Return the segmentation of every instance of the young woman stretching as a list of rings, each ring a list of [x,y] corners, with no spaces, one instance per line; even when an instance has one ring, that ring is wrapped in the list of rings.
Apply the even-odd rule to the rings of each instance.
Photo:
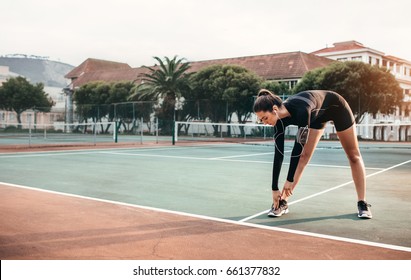
[[[272,178],[272,193],[273,203],[268,215],[277,217],[288,212],[287,198],[292,194],[302,175],[304,169],[308,163],[323,133],[326,122],[333,121],[339,139],[348,158],[357,194],[358,217],[368,219],[372,218],[370,206],[366,201],[366,191],[365,168],[359,148],[355,127],[355,123],[352,111],[344,98],[335,92],[319,90],[305,91],[292,96],[283,102],[280,97],[267,90],[261,89],[254,104],[254,111],[261,122],[275,127],[275,151]],[[292,152],[287,178],[281,193],[277,184],[284,156],[284,138],[285,128],[289,125],[295,125],[299,128]]]

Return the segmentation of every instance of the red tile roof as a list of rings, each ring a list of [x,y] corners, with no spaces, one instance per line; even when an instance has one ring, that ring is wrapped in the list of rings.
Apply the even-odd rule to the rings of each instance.
[[[361,49],[365,49],[366,47],[362,44],[356,41],[345,41],[347,42],[343,42],[333,43],[334,47],[329,47],[318,50],[311,53],[312,54],[317,54],[333,52],[345,51],[350,50]]]
[[[268,80],[294,79],[301,78],[306,72],[319,67],[324,67],[334,62],[333,60],[311,54],[300,52],[291,52],[287,53],[273,54],[253,56],[212,60],[190,62],[191,67],[188,72],[196,72],[205,67],[218,64],[239,65],[253,71],[259,76]],[[141,74],[146,73],[148,70],[142,67],[136,68],[132,68],[126,64],[92,59],[87,60],[67,74],[65,78],[71,78],[73,83],[74,88],[93,81],[105,81],[109,82],[124,81],[139,81],[141,78]]]
[[[147,72],[147,70],[143,68],[129,68],[131,69],[108,70],[103,70],[97,71],[87,72],[75,79],[72,79],[72,84],[73,88],[82,86],[83,85],[92,82],[102,81],[107,82],[135,82],[141,80],[141,74]]]
[[[383,57],[387,60],[393,61],[399,63],[411,64],[411,62],[406,60],[406,59],[399,58],[391,55],[387,55]]]
[[[335,61],[329,59],[301,52],[292,52],[288,53],[273,54],[223,59],[205,61],[191,62],[191,72],[195,72],[205,67],[212,65],[221,64],[238,65],[246,68],[254,72],[264,79],[273,80],[295,78],[301,78],[306,72],[316,68],[328,66],[327,65]]]
[[[86,60],[81,64],[65,75],[65,78],[71,79],[80,77],[82,74],[91,72],[95,71],[114,70],[127,69],[131,69],[131,68],[128,64],[104,60],[89,58]]]
[[[268,80],[290,79],[297,78],[301,78],[306,72],[319,67],[324,67],[333,62],[332,60],[314,55],[301,52],[292,52],[288,53],[272,54],[263,55],[221,59],[204,61],[192,62],[191,65],[191,71],[195,72],[207,66],[219,64],[226,64],[242,66],[254,72],[261,77]]]

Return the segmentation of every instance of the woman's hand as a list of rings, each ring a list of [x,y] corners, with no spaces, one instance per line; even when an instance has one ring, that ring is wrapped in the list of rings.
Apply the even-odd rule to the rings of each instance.
[[[286,199],[293,194],[293,190],[295,186],[293,182],[286,181],[283,188],[281,195],[283,199]]]
[[[275,210],[276,209],[279,207],[279,202],[281,198],[281,193],[278,189],[277,191],[272,191],[273,205]]]

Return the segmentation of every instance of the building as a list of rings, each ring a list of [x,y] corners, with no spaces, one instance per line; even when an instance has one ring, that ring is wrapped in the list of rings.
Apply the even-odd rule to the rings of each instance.
[[[254,72],[261,77],[267,80],[275,81],[287,83],[291,89],[302,77],[306,72],[320,67],[324,67],[332,63],[331,59],[316,56],[316,55],[299,52],[291,52],[287,53],[272,54],[222,59],[190,62],[191,67],[188,72],[196,72],[208,66],[220,64],[237,65],[242,66]],[[71,80],[70,89],[72,90],[85,84],[91,82],[96,81],[115,82],[126,81],[139,83],[141,80],[141,74],[147,73],[147,69],[143,67],[131,68],[128,64],[109,61],[89,58],[64,76]]]
[[[2,83],[7,81],[8,78],[14,77],[18,77],[19,75],[17,73],[11,72],[8,66],[1,66],[0,64],[0,87]]]
[[[387,68],[396,79],[403,90],[404,98],[403,103],[394,116],[377,116],[377,118],[393,121],[395,120],[406,121],[410,121],[411,101],[411,62],[394,56],[388,55],[380,51],[367,47],[356,41],[346,41],[344,42],[334,43],[332,47],[328,47],[312,52],[311,54],[339,61],[358,61]]]
[[[73,66],[59,62],[51,61],[44,57],[21,55],[7,55],[5,56],[0,56],[0,85],[9,78],[21,76],[25,78],[31,83],[42,83],[44,86],[44,91],[54,102],[51,112],[47,113],[36,111],[30,112],[30,110],[22,113],[21,118],[22,123],[34,122],[38,125],[52,125],[56,122],[64,122],[64,116],[66,108],[65,98],[61,91],[69,82],[63,77],[69,70],[73,69]],[[0,111],[0,127],[11,126],[17,125],[17,116],[15,112]]]
[[[218,64],[231,65],[238,65],[248,69],[254,72],[259,76],[266,80],[275,81],[287,84],[290,89],[294,87],[301,79],[306,72],[318,68],[325,67],[332,63],[333,61],[329,59],[320,57],[302,52],[289,52],[287,53],[272,54],[232,58],[203,61],[191,62],[191,67],[189,71],[196,72],[205,67]]]

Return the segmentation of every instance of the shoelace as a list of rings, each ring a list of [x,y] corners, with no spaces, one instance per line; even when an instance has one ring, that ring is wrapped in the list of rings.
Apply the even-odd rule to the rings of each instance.
[[[286,201],[282,199],[279,201],[279,205],[278,208],[274,208],[274,204],[273,203],[271,207],[272,211],[273,211],[277,209],[279,209],[285,206],[287,206],[287,201]]]
[[[370,208],[371,206],[371,205],[363,201],[361,201],[360,203],[359,201],[359,206],[361,210],[363,210],[367,211],[369,206]]]

